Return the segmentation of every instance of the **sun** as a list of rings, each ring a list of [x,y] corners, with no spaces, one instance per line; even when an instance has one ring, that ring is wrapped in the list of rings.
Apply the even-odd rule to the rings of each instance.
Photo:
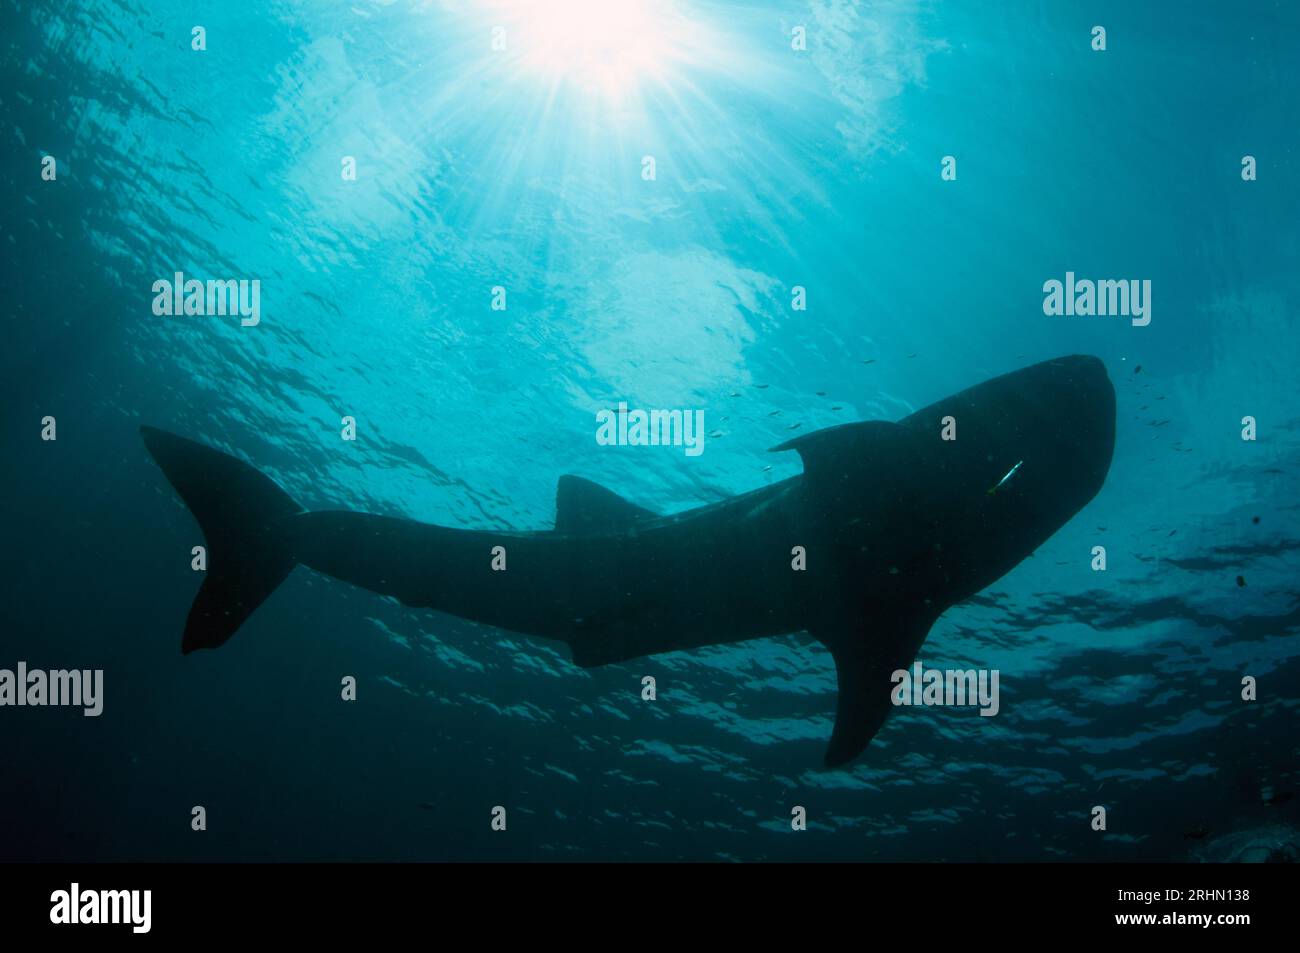
[[[682,64],[696,34],[697,25],[691,23],[667,0],[486,0],[483,5],[501,20],[505,45],[521,76],[554,88],[585,91],[616,101],[635,93],[646,82],[663,83],[668,74]]]

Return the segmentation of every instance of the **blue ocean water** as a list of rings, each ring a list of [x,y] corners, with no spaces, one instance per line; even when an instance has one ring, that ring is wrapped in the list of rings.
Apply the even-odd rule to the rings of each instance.
[[[0,856],[23,859],[634,859],[1099,860],[1260,859],[1295,843],[1300,650],[1297,344],[1300,8],[1289,2],[789,3],[536,4],[501,2],[2,2],[3,284],[4,579],[0,666],[104,669],[104,712],[0,709]],[[835,708],[833,664],[823,647],[798,634],[581,670],[562,647],[414,609],[299,568],[226,647],[181,658],[179,636],[197,584],[188,564],[198,529],[139,441],[138,426],[152,423],[248,459],[308,507],[357,509],[464,528],[548,528],[558,476],[576,472],[657,511],[681,511],[798,474],[797,457],[765,452],[791,435],[858,419],[895,419],[956,390],[1036,361],[1081,351],[1104,359],[1119,397],[1116,458],[1098,499],[1011,574],[937,622],[920,656],[928,665],[1000,670],[1003,711],[902,709],[846,770],[820,767]],[[597,446],[594,414],[622,400],[635,407],[703,408],[707,450]],[[1066,276],[1151,280],[1150,321],[1043,314],[1043,282]],[[186,277],[258,279],[261,319],[154,314],[155,280]],[[508,832],[490,830],[494,805],[510,809]],[[340,702],[342,676],[358,679],[358,701]],[[807,807],[808,831],[791,831],[792,806]],[[341,417],[356,418],[359,440],[340,441]],[[191,831],[192,806],[207,808],[208,830]],[[645,674],[658,680],[657,702],[640,700]],[[57,441],[41,440],[43,417],[57,418]],[[1257,679],[1258,700],[1241,700],[1243,677]],[[1090,827],[1095,805],[1107,807],[1107,831]]]

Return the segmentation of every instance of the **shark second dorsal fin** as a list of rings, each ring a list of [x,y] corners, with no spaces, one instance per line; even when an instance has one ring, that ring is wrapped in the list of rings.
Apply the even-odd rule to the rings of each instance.
[[[597,532],[625,527],[633,523],[657,518],[658,514],[629,502],[614,492],[591,481],[573,475],[563,475],[557,483],[555,532],[574,534]]]

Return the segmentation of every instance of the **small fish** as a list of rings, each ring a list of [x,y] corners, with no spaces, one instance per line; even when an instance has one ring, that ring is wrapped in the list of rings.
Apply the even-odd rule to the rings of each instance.
[[[771,385],[767,384],[755,384],[756,389],[766,389]]]
[[[1260,517],[1255,515],[1252,519],[1252,523],[1256,525],[1260,523]]]
[[[1141,372],[1142,367],[1143,366],[1139,364],[1135,366],[1134,370],[1134,374],[1137,374]]]
[[[816,392],[816,396],[823,397],[827,396],[826,392],[818,391],[820,392]]]
[[[869,365],[873,363],[875,363],[875,359],[866,359],[861,362],[865,365]]]
[[[996,484],[987,491],[987,495],[992,496],[1018,472],[1024,461],[1022,460],[1014,465]]]
[[[1239,588],[1246,588],[1246,582],[1243,575],[1238,575],[1236,578],[1236,583]]]
[[[1272,806],[1277,806],[1287,803],[1293,799],[1294,795],[1292,792],[1284,791],[1279,791],[1264,798],[1264,802]]]
[[[1208,829],[1202,827],[1198,827],[1187,831],[1183,835],[1185,839],[1189,839],[1200,840],[1205,838],[1209,833]]]

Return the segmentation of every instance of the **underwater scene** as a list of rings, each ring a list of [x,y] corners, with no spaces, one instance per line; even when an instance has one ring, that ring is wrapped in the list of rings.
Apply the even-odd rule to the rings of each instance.
[[[1300,4],[1254,0],[1236,3],[620,0],[207,0],[0,0],[5,345],[2,349],[4,623],[0,628],[0,859],[14,861],[1295,861],[1300,854],[1300,496],[1300,148]]]

